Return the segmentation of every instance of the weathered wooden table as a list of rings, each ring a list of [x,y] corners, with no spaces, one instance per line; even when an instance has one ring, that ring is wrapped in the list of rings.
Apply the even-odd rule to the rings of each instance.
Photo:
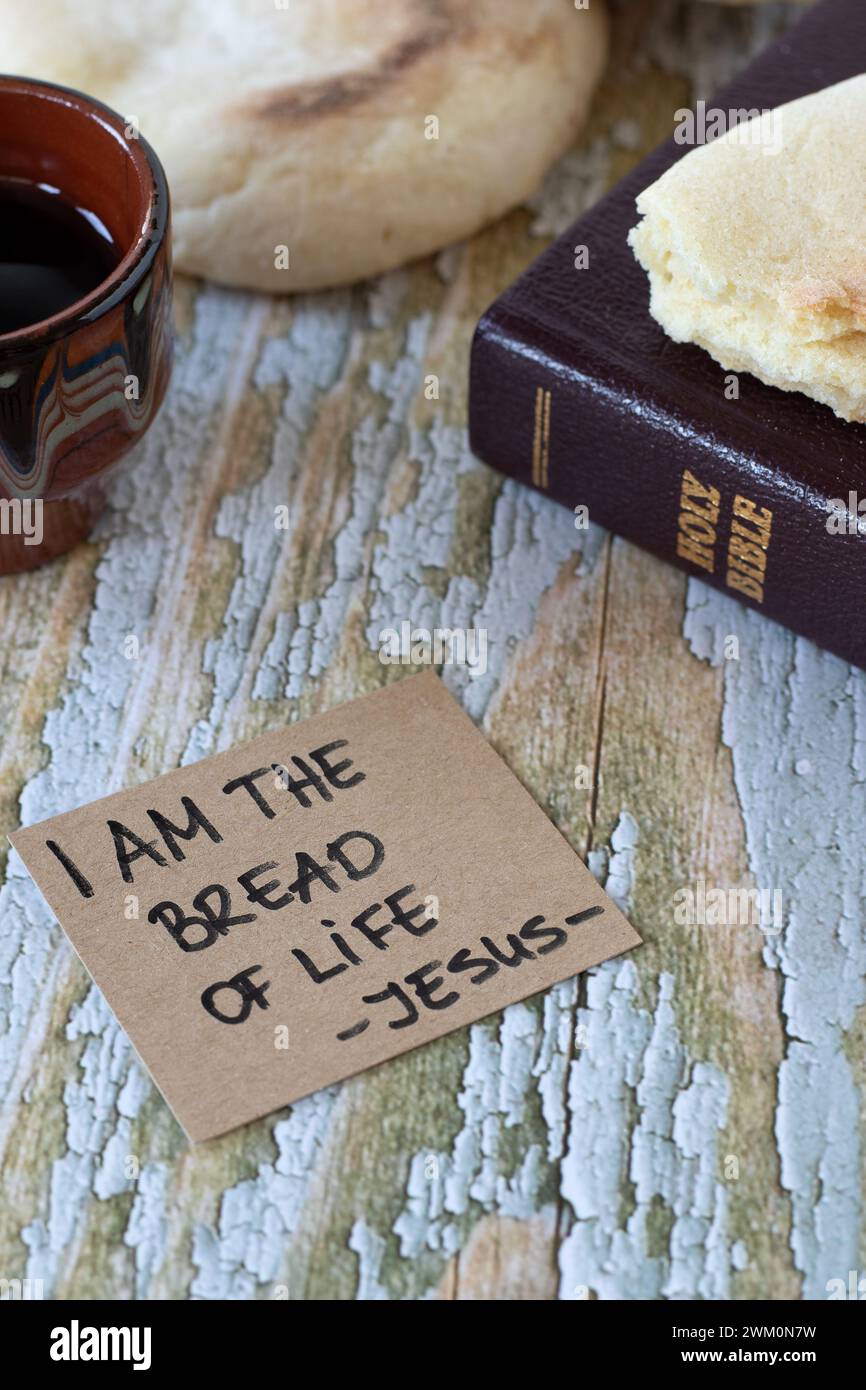
[[[461,248],[369,287],[288,302],[179,284],[180,355],[169,406],[121,483],[94,541],[44,571],[0,582],[0,808],[5,832],[399,678],[377,660],[378,631],[408,617],[415,625],[487,628],[490,669],[474,682],[452,668],[444,676],[499,751],[630,913],[647,945],[628,957],[209,1145],[191,1149],[15,857],[5,862],[0,949],[2,1112],[0,1275],[42,1280],[45,1296],[293,1298],[816,1297],[863,1264],[864,1038],[863,827],[866,822],[866,677],[602,532],[576,533],[568,513],[476,464],[466,448],[467,349],[476,317],[536,252],[670,128],[674,109],[710,92],[796,12],[783,4],[748,13],[699,4],[621,0],[613,64],[585,138],[552,175],[537,202]],[[686,924],[676,893],[699,884],[782,893],[784,928]],[[279,504],[291,507],[288,533],[272,524]],[[428,376],[439,376],[440,399],[427,400]]]

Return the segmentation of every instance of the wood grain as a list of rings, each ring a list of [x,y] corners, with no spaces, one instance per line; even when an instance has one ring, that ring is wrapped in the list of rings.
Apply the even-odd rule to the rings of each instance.
[[[45,1296],[281,1298],[825,1298],[827,1281],[863,1266],[865,954],[862,931],[866,678],[598,530],[575,531],[570,515],[475,463],[466,446],[466,369],[470,333],[481,311],[539,249],[666,132],[677,106],[709,93],[797,12],[792,4],[740,10],[662,0],[625,0],[616,7],[615,54],[588,130],[532,203],[465,246],[356,290],[283,302],[186,283],[179,287],[180,354],[169,406],[124,475],[93,541],[50,569],[0,582],[0,822],[5,832],[400,678],[377,659],[379,630],[398,623],[487,629],[490,668],[476,680],[452,667],[443,676],[504,757],[629,913],[648,944],[639,952],[209,1145],[191,1150],[14,855],[0,893],[0,1091],[0,1277],[41,1279]],[[699,881],[782,892],[784,930],[681,924],[675,894]],[[274,529],[274,508],[290,507],[289,531]],[[139,638],[138,659],[123,655],[128,636]]]

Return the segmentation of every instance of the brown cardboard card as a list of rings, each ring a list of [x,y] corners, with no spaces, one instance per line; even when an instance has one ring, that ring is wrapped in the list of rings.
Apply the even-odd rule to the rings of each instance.
[[[638,944],[641,940],[564,839],[432,673],[410,678],[307,721],[290,724],[210,758],[17,832],[10,838],[188,1135],[196,1141],[213,1137],[341,1079],[489,1014]]]

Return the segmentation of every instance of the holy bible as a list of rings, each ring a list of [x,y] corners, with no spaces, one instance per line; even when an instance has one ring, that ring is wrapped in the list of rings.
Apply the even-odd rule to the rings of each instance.
[[[649,314],[649,280],[628,245],[628,232],[638,221],[635,198],[690,148],[671,137],[555,243],[486,311],[475,333],[470,370],[470,444],[478,458],[571,508],[586,507],[590,519],[740,600],[851,663],[866,669],[866,425],[844,421],[804,395],[783,392],[743,373],[733,379],[700,347],[672,342]],[[723,112],[763,112],[866,71],[866,7],[861,0],[824,0],[710,103]]]

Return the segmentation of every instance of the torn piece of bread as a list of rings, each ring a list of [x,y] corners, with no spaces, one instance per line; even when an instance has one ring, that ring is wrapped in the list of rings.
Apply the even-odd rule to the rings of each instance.
[[[651,313],[672,339],[701,345],[728,371],[746,371],[783,390],[800,391],[831,407],[842,419],[866,421],[866,73],[735,127],[713,142],[697,146],[640,195],[636,206],[644,218],[628,236],[635,255],[650,277]]]

